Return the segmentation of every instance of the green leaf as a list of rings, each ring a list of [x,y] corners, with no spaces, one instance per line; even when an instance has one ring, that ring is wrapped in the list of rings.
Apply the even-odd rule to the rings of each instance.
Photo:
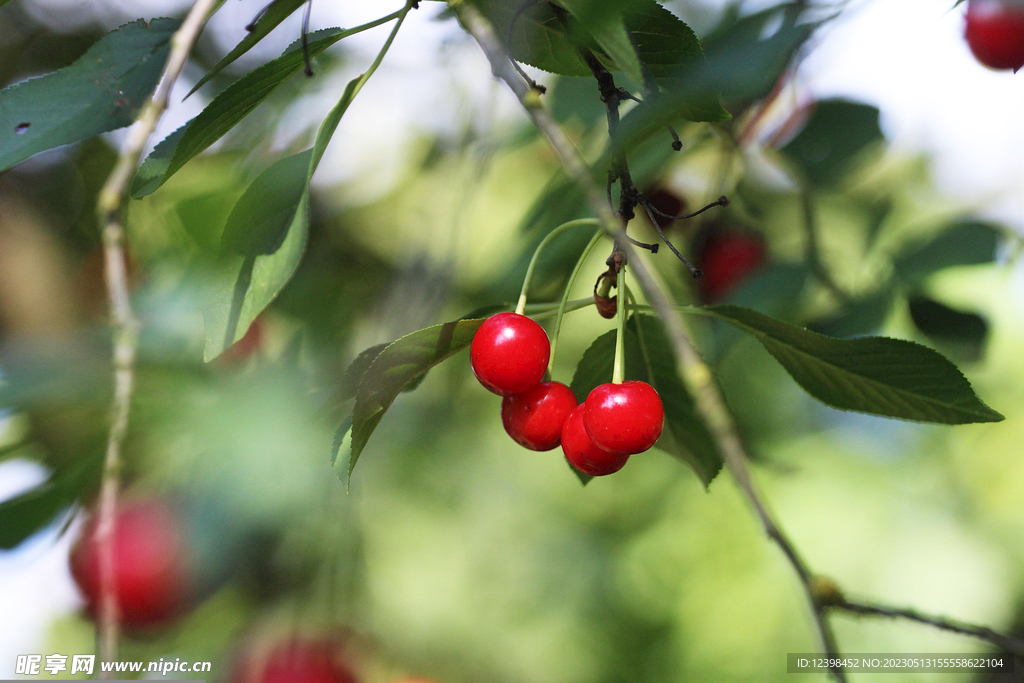
[[[946,424],[959,424],[1002,421],[1004,417],[981,402],[957,367],[934,350],[913,342],[882,337],[869,337],[854,339],[836,339],[775,320],[752,310],[730,305],[721,305],[695,309],[700,313],[715,316],[753,335],[783,366],[800,386],[820,401],[836,408],[916,421]]]
[[[936,271],[949,267],[990,263],[995,259],[999,238],[999,231],[989,224],[978,221],[966,221],[953,224],[925,245],[909,249],[894,261],[895,270],[900,279],[908,283],[917,284]]]
[[[170,40],[180,23],[175,19],[155,19],[149,23],[139,20],[123,26],[104,36],[73,64],[48,75],[13,85],[0,91],[0,172],[42,151],[79,141],[131,124],[156,86],[168,55]]]
[[[208,82],[213,77],[248,51],[267,35],[298,8],[302,5],[305,0],[275,0],[267,9],[239,44],[234,48],[202,77],[187,95],[191,95]]]
[[[339,398],[342,402],[355,398],[358,388],[367,370],[388,345],[387,343],[372,346],[359,353],[352,361],[347,368],[341,382],[341,389],[339,393]]]
[[[300,42],[291,46],[279,57],[245,75],[220,93],[201,113],[158,144],[139,169],[132,187],[132,196],[137,199],[151,194],[187,163],[222,137],[261,103],[281,84],[302,69],[304,62]],[[329,29],[311,34],[309,46],[310,57],[315,58],[329,47],[353,32],[340,29]]]
[[[432,326],[407,335],[388,345],[374,360],[364,374],[357,391],[351,421],[351,435],[346,435],[339,429],[340,438],[335,443],[340,451],[336,457],[336,468],[346,468],[346,477],[350,476],[368,440],[398,394],[430,369],[470,344],[483,319],[468,319]]]
[[[692,398],[678,376],[672,348],[659,323],[653,317],[633,314],[629,319],[625,333],[625,379],[648,382],[659,392],[665,411],[665,430],[655,446],[690,466],[707,487],[721,469],[722,459],[706,425],[695,410]],[[579,401],[583,402],[594,387],[612,381],[615,344],[615,330],[599,336],[584,353],[578,364],[570,386]]]
[[[781,150],[799,165],[807,179],[817,185],[831,185],[839,181],[846,173],[857,155],[870,144],[884,139],[879,126],[879,111],[876,107],[840,99],[818,101],[815,105],[813,113],[800,133]]]
[[[966,361],[977,361],[981,359],[988,334],[989,325],[985,319],[977,313],[957,310],[925,296],[918,295],[909,297],[908,304],[909,313],[916,327],[927,336],[957,357]]]
[[[204,312],[206,331],[204,358],[211,361],[243,336],[256,316],[273,301],[294,274],[303,255],[308,235],[309,183],[340,121],[365,79],[361,76],[349,82],[340,100],[322,122],[312,149],[278,161],[257,178],[235,206],[229,219],[221,242],[222,256]]]
[[[616,66],[630,78],[636,86],[642,86],[645,80],[637,49],[635,49],[624,22],[621,4],[631,5],[633,2],[621,3],[593,2],[589,0],[559,0],[559,4],[565,7],[582,24],[586,31],[601,48],[611,63]]]
[[[308,229],[309,181],[312,149],[276,162],[258,177],[239,200],[228,219],[221,242],[222,251],[217,276],[204,312],[206,331],[205,359],[212,360],[244,335],[255,318],[277,295],[294,273],[304,252]]]
[[[41,486],[0,504],[0,550],[10,550],[16,547],[50,523],[59,513],[70,505],[66,491],[49,481]]]
[[[691,466],[706,488],[722,469],[723,459],[716,442],[704,420],[697,411],[692,397],[678,375],[676,360],[672,346],[659,321],[655,317],[644,315],[635,315],[629,320],[639,340],[648,382],[656,389],[662,400],[665,411],[665,431],[656,446]]]
[[[0,0],[0,7],[2,7],[12,1],[10,0]]]

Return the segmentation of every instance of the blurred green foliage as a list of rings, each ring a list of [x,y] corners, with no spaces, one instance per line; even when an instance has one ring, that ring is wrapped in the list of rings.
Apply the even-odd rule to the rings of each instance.
[[[727,476],[705,488],[689,468],[657,451],[634,457],[621,473],[581,487],[559,453],[526,453],[501,432],[498,400],[473,382],[465,353],[432,368],[415,392],[394,392],[347,491],[329,463],[334,432],[354,394],[348,363],[362,351],[484,306],[513,301],[534,246],[558,223],[587,214],[581,197],[560,172],[542,141],[524,132],[507,147],[490,131],[419,141],[391,192],[369,203],[342,186],[312,193],[308,242],[293,277],[258,318],[262,341],[254,355],[204,363],[203,298],[234,207],[257,172],[275,160],[264,140],[253,149],[251,131],[271,131],[298,91],[281,89],[214,153],[200,154],[158,190],[131,205],[129,225],[137,307],[145,323],[124,477],[129,494],[172,496],[183,511],[204,598],[193,612],[164,632],[126,640],[121,659],[183,658],[214,661],[214,680],[222,680],[241,641],[263,631],[346,627],[365,681],[385,683],[408,673],[428,674],[441,682],[594,683],[785,680],[784,654],[817,648],[797,581]],[[666,230],[690,256],[707,230],[742,228],[764,236],[769,260],[728,294],[727,301],[841,337],[881,333],[934,346],[954,356],[981,396],[1008,416],[1004,423],[949,429],[836,411],[810,399],[758,343],[713,320],[687,319],[725,391],[770,503],[811,565],[850,593],[1006,628],[1020,623],[1024,566],[1024,470],[1019,461],[1023,326],[1008,264],[995,262],[999,246],[1019,238],[935,197],[924,165],[885,150],[876,110],[859,102],[821,101],[789,145],[751,144],[772,168],[796,170],[797,181],[782,187],[761,175],[736,146],[747,108],[768,94],[811,30],[790,5],[749,16],[731,10],[704,42],[706,65],[697,76],[722,78],[721,99],[734,118],[712,131],[704,123],[679,126],[684,152],[674,153],[661,124],[679,119],[679,108],[634,114],[629,159],[639,189],[674,193],[691,209],[725,192],[733,201],[727,208]],[[0,249],[38,232],[39,271],[12,282],[0,272],[0,298],[50,280],[64,283],[67,302],[49,301],[56,323],[41,329],[8,312],[0,316],[0,403],[17,415],[0,442],[53,472],[47,484],[0,505],[0,546],[11,547],[35,531],[89,508],[96,492],[109,389],[103,292],[92,264],[99,241],[91,207],[114,154],[104,139],[56,150],[0,176]],[[28,18],[15,3],[0,10],[7,31],[0,43],[0,83],[71,64],[98,35],[57,36]],[[838,638],[848,652],[972,652],[981,645],[925,628],[836,616]],[[609,152],[597,90],[589,80],[551,76],[549,105],[592,159]],[[568,383],[586,349],[607,342],[610,323],[588,308],[567,316],[553,376]],[[588,236],[579,230],[556,240],[540,261],[533,291],[540,301],[557,298]],[[92,652],[92,624],[74,613],[52,627],[45,651]],[[682,304],[697,299],[693,281],[665,252],[649,259]],[[594,253],[573,296],[588,296],[607,254]],[[664,349],[645,360],[638,375],[664,372]],[[636,239],[654,240],[652,228],[639,218],[630,228]],[[899,680],[939,680],[923,673]]]

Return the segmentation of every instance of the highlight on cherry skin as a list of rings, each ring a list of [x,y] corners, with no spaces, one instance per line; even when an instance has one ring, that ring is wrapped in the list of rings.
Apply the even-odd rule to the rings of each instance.
[[[656,390],[644,381],[627,381],[620,384],[611,383],[600,385],[591,391],[583,405],[582,418],[587,434],[596,446],[610,452],[629,455],[643,452],[653,447],[662,432],[664,421],[664,410],[662,402]]]
[[[189,592],[189,574],[181,523],[174,511],[163,501],[156,499],[123,503],[116,512],[113,541],[114,567],[114,584],[121,622],[128,627],[151,627],[171,620],[185,609]],[[100,608],[100,562],[96,531],[96,516],[87,521],[70,553],[71,574],[86,602],[86,610],[94,616]]]
[[[556,448],[561,441],[562,429],[567,418],[577,405],[576,397],[568,386],[559,382],[543,382],[521,393],[505,397],[502,402],[501,410],[502,422],[507,433],[518,443],[528,449],[536,451],[547,451]]]
[[[978,61],[984,65],[997,70],[1011,69],[1015,72],[1024,65],[1024,4],[1018,0],[969,0],[967,8],[965,27],[965,37],[972,52]]]
[[[593,476],[605,476],[619,471],[626,463],[630,456],[626,454],[618,454],[607,451],[595,445],[588,435],[584,426],[583,417],[584,405],[582,404],[571,412],[564,424],[561,437],[561,444],[565,457],[574,468],[583,473]]]
[[[550,343],[547,334],[539,324],[524,315],[506,312],[492,315],[481,325],[474,336],[470,350],[471,364],[474,374],[485,388],[499,395],[508,396],[521,393],[540,383],[546,371],[550,355]]]

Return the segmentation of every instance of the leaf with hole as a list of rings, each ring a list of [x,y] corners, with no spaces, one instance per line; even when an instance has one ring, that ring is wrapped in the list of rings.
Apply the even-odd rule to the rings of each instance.
[[[450,357],[470,344],[483,319],[463,319],[426,328],[400,338],[381,351],[363,374],[355,398],[350,431],[344,423],[335,438],[335,466],[348,480],[370,437],[397,396],[431,368]]]
[[[854,339],[837,339],[778,321],[752,310],[730,305],[721,305],[692,309],[696,312],[717,317],[753,335],[783,366],[800,386],[821,402],[836,408],[916,421],[944,424],[960,424],[1002,421],[1003,416],[986,405],[977,397],[968,381],[954,364],[934,350],[913,342],[883,337],[866,337]]]
[[[140,20],[125,25],[107,34],[89,48],[83,56],[69,66],[47,75],[10,86],[0,91],[0,172],[40,152],[86,139],[131,124],[156,86],[168,55],[171,38],[180,24],[176,19],[155,19],[150,23]]]

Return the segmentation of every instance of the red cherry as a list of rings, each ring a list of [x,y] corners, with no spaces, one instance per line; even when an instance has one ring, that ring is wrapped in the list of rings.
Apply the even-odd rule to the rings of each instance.
[[[600,448],[593,443],[585,430],[583,413],[585,405],[580,405],[570,413],[564,424],[561,437],[561,444],[564,454],[571,465],[581,472],[594,476],[602,476],[611,474],[621,469],[629,459],[629,455],[615,454]]]
[[[306,640],[292,639],[278,644],[262,655],[244,659],[231,678],[232,683],[357,683],[357,678],[343,661],[340,645],[330,640]]]
[[[172,510],[163,502],[150,500],[126,504],[116,512],[113,542],[114,584],[122,622],[129,627],[153,625],[172,618],[181,612],[185,605],[188,592],[188,574],[179,522]],[[89,614],[96,614],[100,604],[100,587],[99,550],[95,535],[97,520],[95,514],[85,525],[70,555],[71,573],[86,601]]]
[[[765,259],[765,249],[761,240],[753,234],[733,232],[714,232],[709,235],[700,253],[700,264],[704,274],[699,282],[703,300],[712,301],[720,299],[736,286],[741,280],[761,266]]]
[[[639,381],[627,381],[620,384],[603,384],[592,390],[583,405],[583,422],[587,433],[595,445],[610,452],[622,454],[633,454],[645,451],[652,447],[661,435],[664,421],[664,409],[657,391],[647,383]]]
[[[975,57],[983,64],[994,69],[1012,69],[1016,71],[1024,65],[1024,4],[1010,0],[969,0],[966,14],[965,37]]]
[[[543,382],[522,393],[505,397],[502,402],[501,413],[503,424],[507,433],[518,443],[528,449],[536,451],[547,451],[556,448],[559,444],[565,420],[577,405],[575,394],[565,385],[558,382]]]
[[[546,333],[540,325],[526,316],[506,312],[491,316],[478,328],[471,345],[471,363],[474,373],[483,386],[496,394],[507,396],[523,392],[541,382],[546,370],[550,354],[550,343]]]

